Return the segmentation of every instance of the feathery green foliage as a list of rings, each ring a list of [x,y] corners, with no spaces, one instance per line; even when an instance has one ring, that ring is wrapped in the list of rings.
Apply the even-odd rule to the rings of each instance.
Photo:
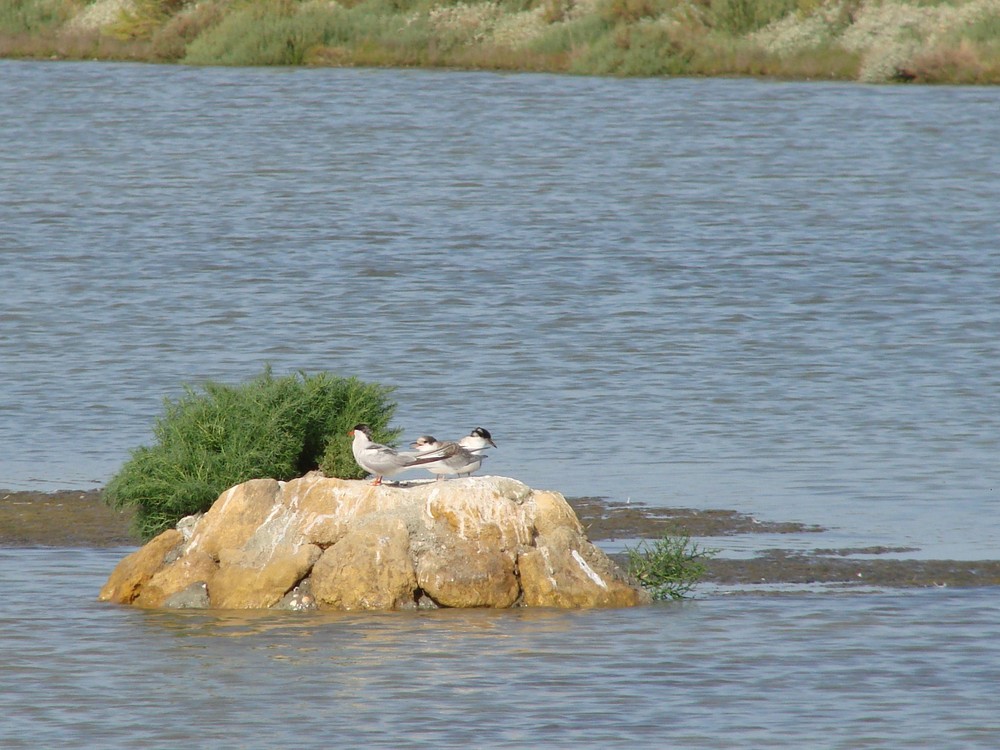
[[[301,374],[275,378],[268,367],[262,374],[237,387],[208,381],[199,392],[188,386],[183,397],[164,401],[164,412],[154,426],[155,445],[139,447],[106,487],[105,500],[116,508],[135,507],[137,532],[146,540],[176,523],[182,517],[208,509],[222,491],[238,483],[265,476],[284,481],[321,467],[328,476],[359,478],[366,474],[353,460],[347,433],[356,422],[369,422],[379,441],[394,441],[401,432],[387,426],[396,406],[389,398],[392,388],[322,373],[311,376]]]
[[[695,586],[706,570],[705,561],[716,554],[717,550],[700,548],[696,543],[692,543],[688,535],[673,535],[669,533],[649,544],[645,539],[634,548],[625,547],[628,558],[628,571],[652,596],[654,600],[681,599]]]

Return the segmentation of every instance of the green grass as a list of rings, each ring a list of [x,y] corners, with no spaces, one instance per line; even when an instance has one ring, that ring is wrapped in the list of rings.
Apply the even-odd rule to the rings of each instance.
[[[705,561],[716,554],[717,550],[705,549],[692,542],[688,535],[673,535],[669,533],[654,541],[643,540],[634,548],[625,547],[628,560],[628,572],[650,593],[654,600],[676,600],[684,598],[693,588],[704,574],[706,567]]]
[[[401,432],[388,426],[396,405],[390,400],[391,388],[325,373],[274,377],[268,367],[262,374],[239,386],[211,382],[205,383],[198,391],[188,385],[182,398],[164,401],[164,411],[154,426],[155,445],[138,447],[105,489],[105,500],[116,509],[134,508],[136,530],[143,539],[149,539],[188,515],[208,509],[223,490],[250,479],[269,477],[285,481],[320,467],[329,477],[362,478],[366,473],[354,462],[347,433],[359,421],[372,425],[377,441],[392,442]]]

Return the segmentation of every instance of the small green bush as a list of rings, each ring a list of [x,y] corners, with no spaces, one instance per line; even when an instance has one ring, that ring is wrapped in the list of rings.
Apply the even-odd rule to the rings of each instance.
[[[250,479],[269,477],[285,481],[320,467],[329,476],[360,479],[366,473],[354,462],[347,433],[359,421],[372,425],[377,441],[392,442],[401,432],[387,427],[396,406],[389,398],[392,388],[322,373],[311,376],[303,374],[274,377],[268,367],[262,374],[237,387],[208,381],[199,393],[189,386],[178,400],[165,399],[163,414],[154,426],[155,445],[138,447],[105,489],[105,500],[116,509],[135,508],[136,531],[146,540],[175,524],[182,517],[208,509],[223,490]]]
[[[692,543],[688,535],[673,535],[669,533],[650,544],[644,539],[634,548],[625,547],[628,560],[628,571],[652,596],[654,600],[680,600],[695,586],[706,570],[705,561],[716,554],[717,550],[700,548],[696,543]]]

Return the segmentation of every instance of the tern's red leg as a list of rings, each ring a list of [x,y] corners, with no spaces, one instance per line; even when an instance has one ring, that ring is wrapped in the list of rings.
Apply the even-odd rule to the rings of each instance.
[[[381,476],[376,476],[375,480],[372,483],[372,485],[377,486],[382,484],[382,481],[383,477]]]

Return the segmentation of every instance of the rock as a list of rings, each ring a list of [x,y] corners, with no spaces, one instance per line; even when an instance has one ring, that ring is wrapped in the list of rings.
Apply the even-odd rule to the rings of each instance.
[[[244,564],[245,558],[236,551],[226,559],[221,557],[219,570],[208,583],[212,607],[226,609],[253,609],[266,608],[276,604],[285,594],[307,575],[321,555],[321,549],[315,545],[306,544],[285,555],[276,554],[258,566]],[[224,550],[223,555],[231,551]]]
[[[139,591],[134,603],[139,606],[154,608],[166,605],[164,601],[171,596],[199,582],[204,584],[213,578],[218,568],[216,561],[203,551],[196,550],[185,555],[180,554],[183,547],[179,546],[165,556],[165,563]]]
[[[222,494],[209,511],[196,522],[187,541],[187,550],[201,549],[216,559],[221,549],[240,549],[260,529],[274,509],[281,492],[281,485],[273,479],[257,479],[234,486]]]
[[[567,527],[555,528],[549,535],[537,537],[536,548],[524,551],[518,559],[525,606],[550,606],[570,608],[587,607],[627,607],[649,602],[648,593],[628,585],[623,573],[605,554],[579,534]]]
[[[203,582],[199,581],[176,593],[166,598],[163,602],[162,606],[166,608],[173,608],[182,609],[187,608],[202,609],[210,607],[210,602],[207,590],[207,585]]]
[[[193,515],[182,518],[176,525],[176,529],[181,532],[184,540],[186,543],[192,537],[195,527],[204,515],[203,513],[198,513]]]
[[[405,523],[398,517],[380,515],[372,518],[347,534],[325,551],[313,569],[311,577],[314,594],[320,607],[349,610],[360,609],[397,609],[414,600],[417,582],[409,546],[409,534]]]
[[[314,610],[318,609],[315,598],[312,593],[311,588],[311,580],[306,578],[283,597],[273,608],[280,609],[298,611]]]
[[[497,546],[469,541],[457,534],[443,532],[436,538],[441,542],[420,555],[416,569],[418,585],[430,599],[445,607],[485,607],[504,608],[512,606],[520,596],[520,587],[515,571],[515,561]]]
[[[168,529],[153,539],[137,551],[129,555],[118,564],[99,594],[99,600],[123,603],[133,603],[139,595],[144,585],[160,570],[164,567],[165,559],[183,540],[182,534],[175,529]]]
[[[253,480],[226,490],[206,514],[183,519],[178,529],[166,532],[120,562],[101,592],[100,599],[149,607],[208,606],[215,608],[356,609],[403,609],[445,607],[615,607],[649,603],[649,596],[586,538],[577,516],[560,493],[534,490],[513,479],[487,476],[394,486],[327,478],[315,472],[293,481]]]

